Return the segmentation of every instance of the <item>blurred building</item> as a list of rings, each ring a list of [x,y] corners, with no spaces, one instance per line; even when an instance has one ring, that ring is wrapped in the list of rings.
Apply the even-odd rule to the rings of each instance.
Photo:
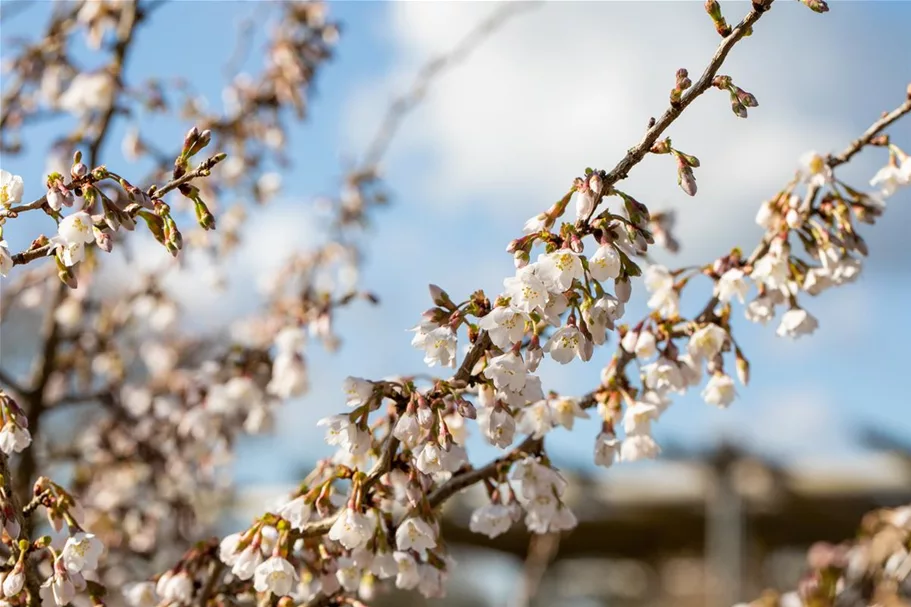
[[[467,530],[471,512],[488,498],[478,486],[461,493],[444,507],[443,536],[459,564],[450,584],[448,599],[431,603],[443,607],[464,605],[602,607],[728,607],[741,600],[757,597],[764,588],[793,588],[804,567],[806,549],[815,541],[841,542],[854,536],[863,515],[870,510],[911,502],[911,451],[897,448],[852,456],[846,459],[800,460],[774,464],[727,445],[712,452],[600,471],[597,476],[564,472],[571,484],[566,496],[579,521],[578,528],[562,536],[529,536],[521,524],[494,540]],[[429,603],[412,593],[394,593],[370,602],[377,607],[415,607]]]

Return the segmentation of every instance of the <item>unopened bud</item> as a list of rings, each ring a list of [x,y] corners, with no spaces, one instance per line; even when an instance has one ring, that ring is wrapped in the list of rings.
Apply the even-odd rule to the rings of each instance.
[[[464,399],[460,399],[457,406],[457,410],[460,416],[469,419],[476,419],[477,415],[476,409],[472,403]]]
[[[523,250],[519,250],[514,252],[514,265],[516,269],[520,269],[528,265],[530,258],[529,253]]]
[[[103,231],[93,226],[93,233],[96,245],[101,249],[109,253],[112,251],[113,245],[113,241],[110,234]]]
[[[191,155],[191,150],[196,144],[200,135],[198,128],[194,126],[187,132],[183,143],[181,155],[185,158]]]
[[[681,159],[678,160],[678,184],[684,192],[691,196],[695,196],[697,189],[695,177],[691,167]]]
[[[742,385],[747,386],[750,379],[750,364],[738,349],[736,353],[736,372],[738,379]]]
[[[732,80],[730,76],[724,75],[718,75],[713,78],[711,85],[722,90],[728,89],[732,84]]]
[[[448,307],[452,305],[452,301],[446,292],[440,287],[434,284],[430,284],[429,287],[431,298],[435,305],[440,306]]]
[[[622,303],[628,303],[631,296],[632,289],[630,280],[624,276],[615,280],[615,295]]]
[[[744,106],[749,107],[758,107],[758,102],[754,95],[748,92],[738,88],[737,91],[737,96],[739,100]]]
[[[815,12],[819,13],[823,13],[828,12],[829,8],[825,0],[799,0],[809,8]]]
[[[207,129],[199,133],[199,134],[197,139],[190,148],[187,156],[190,157],[202,150],[211,142],[211,131]]]
[[[601,195],[603,187],[603,181],[599,172],[595,171],[590,175],[589,180],[589,187],[593,195],[597,197]]]
[[[88,174],[89,170],[87,166],[84,163],[78,162],[72,166],[71,171],[71,175],[73,179],[80,179],[84,177]]]
[[[733,112],[737,117],[742,118],[747,118],[748,114],[746,106],[740,102],[738,98],[734,95],[732,95],[731,106]]]
[[[196,216],[199,224],[204,230],[214,230],[216,226],[215,218],[201,199],[196,198],[195,203]]]
[[[75,290],[78,286],[78,282],[71,268],[65,266],[58,256],[58,278],[68,287]]]

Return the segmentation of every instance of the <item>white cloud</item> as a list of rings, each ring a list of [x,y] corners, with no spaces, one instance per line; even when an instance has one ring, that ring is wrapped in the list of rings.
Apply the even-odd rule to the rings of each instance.
[[[700,2],[548,3],[514,19],[477,49],[468,62],[439,78],[396,142],[390,162],[420,163],[421,171],[410,179],[412,186],[431,193],[426,201],[448,220],[479,212],[486,218],[518,226],[523,219],[552,204],[586,165],[609,169],[643,135],[649,117],[664,111],[677,67],[688,67],[694,80],[718,42]],[[889,66],[869,60],[877,52],[843,44],[837,33],[857,27],[854,8],[840,6],[822,17],[796,4],[777,6],[756,27],[756,40],[747,39],[735,49],[722,71],[758,97],[760,104],[746,121],[733,117],[726,94],[712,88],[668,132],[677,147],[700,158],[703,166],[696,173],[701,193],[692,200],[677,188],[673,163],[666,157],[651,157],[621,186],[654,208],[678,207],[687,262],[723,253],[731,246],[753,241],[759,232],[751,223],[760,199],[772,195],[791,178],[798,157],[807,149],[837,150],[857,135],[857,94],[832,94],[832,84],[850,79],[888,81]],[[358,148],[385,106],[381,101],[401,92],[419,65],[449,48],[495,8],[487,4],[437,2],[388,4],[390,36],[398,60],[382,81],[366,83],[362,94],[355,95],[349,109],[352,147]],[[747,10],[744,2],[725,5],[730,22]],[[897,90],[905,85],[893,72]]]

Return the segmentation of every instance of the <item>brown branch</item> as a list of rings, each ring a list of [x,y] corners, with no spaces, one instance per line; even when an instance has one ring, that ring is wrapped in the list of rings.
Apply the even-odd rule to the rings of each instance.
[[[536,596],[541,583],[549,565],[558,552],[561,538],[561,534],[552,532],[544,534],[535,534],[531,536],[522,576],[521,586],[516,595],[510,607],[528,607]]]
[[[733,46],[751,32],[753,26],[769,8],[771,2],[764,4],[755,1],[750,12],[731,32],[720,44],[702,75],[682,96],[679,102],[670,106],[647,132],[639,144],[629,150],[625,157],[609,172],[603,182],[605,190],[619,181],[626,178],[630,170],[643,159],[661,135],[682,113],[695,99],[711,87],[713,80]]]
[[[158,190],[153,186],[149,189],[149,193],[161,196],[196,178],[208,176],[212,168],[226,158],[226,154],[220,153],[205,160],[192,171],[185,174],[179,178],[172,180]],[[23,265],[40,258],[50,255],[55,247],[51,244],[24,251],[11,256],[14,265]],[[126,209],[134,218],[143,207],[136,205]],[[96,226],[103,227],[104,223],[103,216],[93,216],[93,220]],[[45,199],[41,199],[42,204]]]
[[[842,152],[836,156],[830,155],[827,159],[827,164],[833,168],[847,162],[855,155],[861,151],[863,147],[870,144],[874,138],[883,130],[911,111],[911,84],[909,84],[909,98],[900,106],[888,113],[886,113],[877,121],[872,124],[859,138],[854,141]]]
[[[219,580],[225,569],[224,564],[218,557],[211,562],[207,579],[205,585],[201,588],[198,600],[198,607],[205,607],[213,596]]]
[[[13,489],[12,475],[10,470],[8,456],[0,451],[0,498],[8,502],[20,528],[19,538],[28,539],[29,517],[25,514],[25,510],[21,507],[17,494]],[[39,584],[36,572],[33,570],[31,560],[25,559],[26,568],[25,572],[26,576],[27,602],[28,607],[38,607],[42,603],[39,593]],[[12,550],[14,557],[18,557],[20,549],[15,537],[9,544]],[[32,449],[26,449],[26,453]]]

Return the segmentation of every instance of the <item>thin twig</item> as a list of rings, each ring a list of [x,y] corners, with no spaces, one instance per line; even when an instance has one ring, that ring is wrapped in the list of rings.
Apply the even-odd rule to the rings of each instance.
[[[507,2],[502,4],[487,18],[481,22],[458,43],[454,48],[424,65],[418,73],[410,89],[391,103],[374,138],[367,149],[362,166],[371,167],[377,165],[383,157],[395,135],[408,113],[414,109],[423,99],[431,82],[444,72],[463,62],[487,39],[513,17],[523,11],[540,6],[541,2]]]
[[[911,93],[909,93],[909,99],[903,104],[890,112],[883,115],[881,119],[872,124],[859,138],[854,141],[842,152],[835,156],[829,156],[826,163],[833,168],[839,165],[847,162],[867,145],[883,130],[911,111]],[[908,88],[911,89],[911,83]]]

